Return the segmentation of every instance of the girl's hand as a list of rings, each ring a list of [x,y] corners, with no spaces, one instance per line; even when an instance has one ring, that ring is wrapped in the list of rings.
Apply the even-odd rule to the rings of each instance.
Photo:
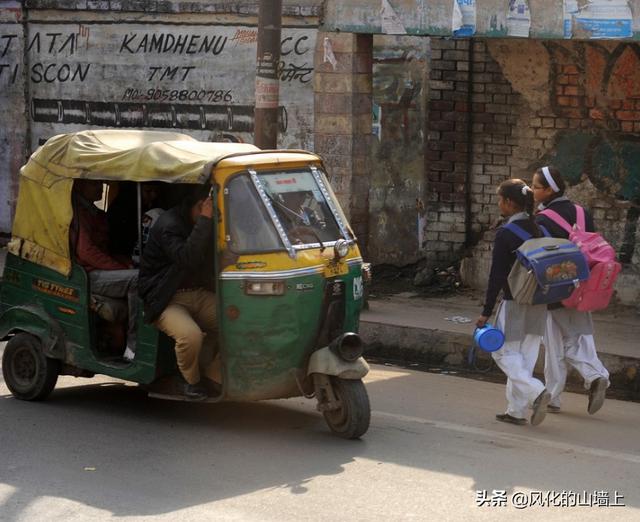
[[[488,322],[489,318],[488,316],[483,316],[481,315],[476,321],[476,327],[481,328],[483,328],[486,324]]]

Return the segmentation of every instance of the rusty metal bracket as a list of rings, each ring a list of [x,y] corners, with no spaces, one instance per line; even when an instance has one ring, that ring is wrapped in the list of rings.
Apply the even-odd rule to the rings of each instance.
[[[317,410],[321,412],[337,410],[341,407],[341,402],[336,397],[334,393],[330,378],[328,375],[316,373],[312,375],[315,389],[316,398],[318,399]]]

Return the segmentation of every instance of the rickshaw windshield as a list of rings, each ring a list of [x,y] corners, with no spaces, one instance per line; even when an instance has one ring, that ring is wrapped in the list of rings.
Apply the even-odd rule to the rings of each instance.
[[[227,226],[229,247],[235,253],[252,252],[264,252],[282,250],[284,246],[274,225],[265,207],[257,193],[249,175],[245,174],[232,178],[227,185],[226,191],[228,224]]]
[[[314,248],[321,243],[326,246],[345,236],[340,223],[335,219],[343,220],[338,206],[324,186],[324,177],[319,171],[313,172],[306,170],[294,170],[246,175],[235,176],[227,186],[228,218],[229,218],[228,237],[231,250],[237,253],[282,250],[286,247],[295,249]]]
[[[307,170],[267,173],[259,173],[258,177],[269,201],[293,248],[307,245],[313,246],[319,243],[333,242],[343,237],[328,200],[329,194],[323,192],[312,172]]]

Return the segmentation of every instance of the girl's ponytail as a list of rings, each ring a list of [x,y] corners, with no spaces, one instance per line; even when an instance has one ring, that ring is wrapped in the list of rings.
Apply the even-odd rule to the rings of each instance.
[[[541,237],[542,235],[535,222],[534,213],[534,201],[533,192],[529,186],[521,179],[509,179],[500,184],[498,191],[498,194],[504,198],[510,200],[521,210],[529,214],[529,219],[534,226],[532,228],[539,233],[534,237]]]

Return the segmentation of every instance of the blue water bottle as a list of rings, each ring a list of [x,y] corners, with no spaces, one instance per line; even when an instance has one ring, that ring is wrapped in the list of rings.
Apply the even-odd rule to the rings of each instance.
[[[476,346],[485,351],[489,352],[493,352],[499,349],[503,346],[505,339],[504,333],[487,322],[483,328],[476,328],[474,335],[474,339]]]

